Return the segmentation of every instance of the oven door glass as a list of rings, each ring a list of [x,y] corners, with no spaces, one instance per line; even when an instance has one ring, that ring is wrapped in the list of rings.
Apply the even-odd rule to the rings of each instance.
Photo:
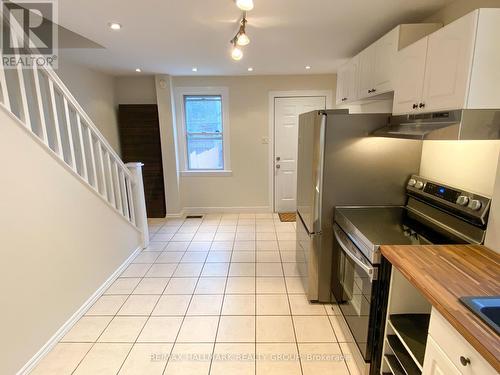
[[[336,232],[337,244],[341,251],[338,252],[339,259],[337,276],[341,291],[342,297],[339,306],[351,332],[358,347],[365,360],[369,361],[371,357],[371,352],[373,345],[371,336],[372,332],[371,322],[375,319],[370,313],[375,310],[375,306],[373,306],[376,289],[378,285],[376,280],[377,272],[377,268],[372,266],[359,250],[355,247],[354,243],[349,240],[345,234],[339,237]],[[360,265],[360,260],[364,260],[364,264]]]

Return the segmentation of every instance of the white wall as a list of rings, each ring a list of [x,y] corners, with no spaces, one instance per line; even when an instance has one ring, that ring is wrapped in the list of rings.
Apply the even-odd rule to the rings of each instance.
[[[272,155],[269,154],[269,144],[262,144],[262,137],[269,137],[269,98],[269,91],[300,90],[332,90],[335,94],[336,84],[336,75],[303,75],[301,76],[248,76],[226,77],[173,77],[173,87],[227,87],[229,91],[229,108],[231,164],[232,176],[226,177],[199,177],[187,176],[181,177],[181,190],[182,206],[191,210],[213,208],[236,207],[254,209],[272,209],[269,200],[269,167]]]
[[[120,147],[116,108],[114,77],[88,68],[65,59],[62,57],[58,63],[58,68],[56,72],[70,91],[90,117],[100,131],[116,152],[120,155]]]
[[[0,294],[3,302],[0,311],[0,330],[2,337],[0,345],[0,374],[13,374],[19,370],[114,272],[140,244],[140,233],[123,218],[110,208],[87,186],[82,183],[57,161],[4,111],[0,108],[0,159],[4,162],[0,176],[0,256],[2,265],[0,275]]]

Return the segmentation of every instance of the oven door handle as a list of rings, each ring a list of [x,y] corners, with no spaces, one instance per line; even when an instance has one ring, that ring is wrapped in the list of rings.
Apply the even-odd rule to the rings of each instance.
[[[367,265],[361,260],[357,257],[353,250],[350,249],[342,240],[339,235],[339,228],[334,227],[334,234],[337,241],[347,256],[355,262],[358,266],[362,268],[365,273],[369,276],[371,282],[377,279],[378,275],[377,268]]]

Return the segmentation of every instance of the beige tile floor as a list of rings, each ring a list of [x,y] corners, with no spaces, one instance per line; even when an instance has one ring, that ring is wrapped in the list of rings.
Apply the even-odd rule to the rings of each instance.
[[[274,214],[210,214],[201,219],[150,220],[151,244],[133,262],[33,371],[33,374],[105,374],[246,375],[355,374],[356,370],[349,355],[348,343],[353,340],[341,333],[337,306],[312,304],[307,301],[295,262],[295,223],[281,223]]]

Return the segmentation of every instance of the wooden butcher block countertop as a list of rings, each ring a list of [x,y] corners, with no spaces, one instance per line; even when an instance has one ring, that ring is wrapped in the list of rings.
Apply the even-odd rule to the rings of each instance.
[[[433,245],[409,246],[382,246],[381,250],[384,257],[404,275],[432,304],[448,321],[496,370],[500,373],[500,336],[460,302],[458,298],[466,296],[500,296],[500,255],[483,246],[475,245]]]

